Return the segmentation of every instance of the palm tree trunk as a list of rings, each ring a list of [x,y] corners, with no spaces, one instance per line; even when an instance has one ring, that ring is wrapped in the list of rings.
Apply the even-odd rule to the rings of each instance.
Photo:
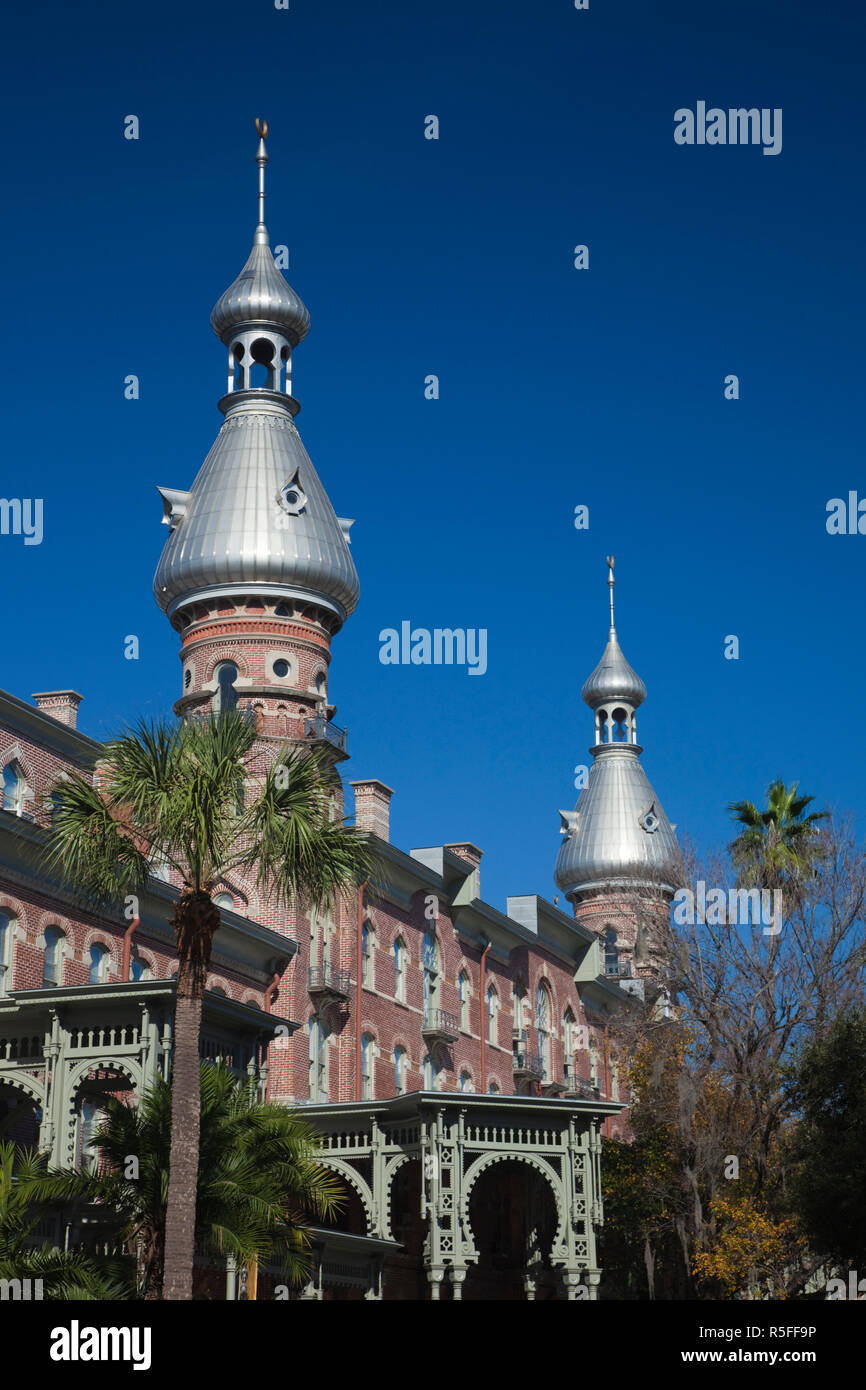
[[[214,931],[219,923],[219,913],[208,894],[201,892],[182,893],[175,911],[173,923],[177,938],[179,963],[174,1026],[172,1077],[172,1123],[166,1217],[163,1293],[164,1300],[188,1300],[192,1299],[200,1125],[200,1029],[203,999]]]

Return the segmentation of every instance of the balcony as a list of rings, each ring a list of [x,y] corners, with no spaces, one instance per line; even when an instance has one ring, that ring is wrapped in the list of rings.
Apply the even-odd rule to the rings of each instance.
[[[633,978],[633,971],[631,959],[618,960],[610,959],[605,961],[605,976],[609,978],[622,979],[629,979]]]
[[[323,716],[315,716],[304,720],[305,737],[312,740],[326,743],[333,747],[346,756],[348,756],[347,731],[328,720]]]
[[[543,1059],[541,1053],[532,1053],[525,1051],[521,1051],[513,1053],[513,1071],[515,1078],[538,1081],[542,1080],[544,1073]]]
[[[424,1039],[430,1045],[439,1043],[447,1045],[453,1043],[458,1038],[459,1022],[457,1016],[438,1008],[431,1008],[426,1011],[421,1031]]]
[[[566,1065],[563,1070],[563,1092],[569,1096],[590,1100],[598,1098],[599,1094],[598,1088],[593,1086],[591,1081],[575,1075],[573,1069]]]
[[[340,970],[328,965],[309,968],[308,989],[309,994],[320,1002],[342,1002],[349,999],[351,978],[349,970]]]

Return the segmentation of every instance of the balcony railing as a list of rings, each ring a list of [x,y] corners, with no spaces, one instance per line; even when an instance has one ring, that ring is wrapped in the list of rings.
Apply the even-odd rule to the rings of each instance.
[[[569,1093],[588,1099],[594,1099],[598,1097],[598,1088],[593,1086],[592,1081],[576,1076],[571,1068],[566,1066],[563,1072],[564,1081],[566,1089]]]
[[[544,1064],[542,1055],[538,1053],[532,1053],[523,1051],[513,1053],[513,1070],[515,1074],[541,1079],[544,1074]]]
[[[336,999],[347,999],[350,991],[351,976],[349,971],[337,969],[329,965],[310,967],[308,983],[308,990],[309,994],[329,995]]]
[[[633,970],[631,960],[611,960],[605,961],[605,976],[615,978],[633,978]]]
[[[425,1013],[422,1028],[422,1034],[426,1037],[430,1037],[443,1042],[453,1042],[458,1037],[459,1021],[457,1016],[439,1008],[428,1008]]]
[[[347,730],[340,727],[322,716],[315,716],[304,720],[305,737],[330,743],[335,748],[344,753],[348,753],[347,740]]]

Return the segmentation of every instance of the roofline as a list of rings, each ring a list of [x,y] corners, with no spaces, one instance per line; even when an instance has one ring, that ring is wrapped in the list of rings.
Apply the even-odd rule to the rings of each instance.
[[[105,744],[93,739],[6,691],[0,689],[0,723],[7,723],[17,732],[41,747],[51,747],[79,766],[92,767],[98,757],[104,753]]]

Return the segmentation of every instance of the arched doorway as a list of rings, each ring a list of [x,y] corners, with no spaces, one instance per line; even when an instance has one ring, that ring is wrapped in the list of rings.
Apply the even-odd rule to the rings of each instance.
[[[469,1220],[478,1256],[477,1263],[469,1266],[463,1292],[463,1299],[490,1300],[526,1300],[529,1296],[539,1300],[561,1297],[561,1277],[551,1269],[550,1254],[557,1227],[556,1205],[549,1182],[535,1167],[521,1161],[504,1159],[492,1164],[480,1175],[472,1188],[469,1204]]]
[[[38,1149],[40,1125],[42,1116],[41,1110],[36,1101],[29,1095],[16,1087],[0,1082],[0,1141],[12,1142],[17,1150]]]

